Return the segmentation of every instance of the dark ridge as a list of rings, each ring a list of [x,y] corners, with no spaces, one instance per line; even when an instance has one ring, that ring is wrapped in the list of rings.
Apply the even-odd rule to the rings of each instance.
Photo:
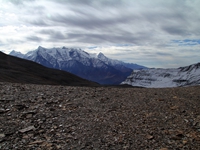
[[[7,55],[2,52],[0,52],[0,82],[15,82],[19,83],[38,84],[61,85],[76,86],[97,86],[100,84],[90,81],[86,80],[67,72],[59,70],[48,68],[34,62],[19,58],[13,56]]]

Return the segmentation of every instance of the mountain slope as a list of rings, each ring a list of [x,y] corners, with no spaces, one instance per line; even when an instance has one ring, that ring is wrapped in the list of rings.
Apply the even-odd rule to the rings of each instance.
[[[126,80],[121,83],[122,84],[126,84],[134,86],[149,87],[163,88],[164,87],[177,87],[182,86],[199,85],[200,83],[200,63],[196,63],[198,64],[195,64],[184,67],[169,69],[163,69],[159,68],[155,69],[154,68],[150,69],[138,70],[134,70],[130,76],[128,76]]]
[[[35,51],[31,51],[24,55],[18,52],[13,51],[9,54],[19,57],[33,61],[50,68],[53,68],[66,71],[74,74],[85,79],[97,82],[101,84],[119,84],[126,79],[126,78],[132,71],[134,67],[138,69],[139,68],[144,68],[146,67],[135,64],[127,64],[121,61],[109,59],[102,53],[97,54],[99,55],[94,54],[90,54],[80,49],[74,48],[65,48],[67,47],[59,48],[53,48],[49,49],[39,46]],[[126,65],[132,66],[130,68],[126,67]]]
[[[58,70],[47,68],[34,62],[19,58],[13,56],[7,55],[1,52],[0,53],[0,81],[5,82],[17,82],[24,83],[43,84],[64,85],[73,85],[73,86],[77,85],[82,86],[94,86],[98,85],[98,84],[81,78],[74,75],[73,74]]]

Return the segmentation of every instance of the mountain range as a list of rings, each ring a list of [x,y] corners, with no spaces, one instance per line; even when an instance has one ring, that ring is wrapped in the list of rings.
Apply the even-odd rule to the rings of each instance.
[[[36,50],[28,52],[29,53],[24,54],[17,52],[13,50],[10,54],[10,55],[18,57],[36,62],[44,66],[69,72],[78,76],[82,78],[102,84],[115,85],[119,84],[126,79],[128,75],[130,75],[134,68],[135,69],[143,69],[147,67],[131,63],[127,63],[117,60],[111,59],[107,57],[102,53],[96,54],[86,52],[81,49],[77,48],[68,48],[64,47],[60,48],[46,48],[39,46]]]
[[[176,68],[167,69],[157,68],[153,68],[138,70],[134,70],[130,76],[128,76],[126,80],[121,83],[122,84],[126,84],[134,86],[144,87],[151,88],[157,88],[172,87],[189,86],[200,85],[200,63],[196,63],[188,66]]]
[[[97,83],[86,80],[67,72],[59,70],[48,68],[41,65],[32,61],[27,60],[8,55],[7,55],[2,52],[0,52],[0,82],[10,82],[38,84],[62,85],[75,86],[100,86]]]

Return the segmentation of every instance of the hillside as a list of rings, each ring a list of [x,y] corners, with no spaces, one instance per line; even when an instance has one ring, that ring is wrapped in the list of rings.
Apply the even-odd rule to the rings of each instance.
[[[158,88],[171,87],[190,86],[200,85],[200,63],[196,63],[188,66],[176,68],[170,68],[166,69],[160,68],[152,68],[140,70],[133,70],[132,74],[129,76],[128,76],[126,80],[121,83],[122,84],[128,84],[128,85],[144,87],[149,88]]]
[[[15,57],[9,55],[3,54],[5,53],[0,52],[0,81],[7,82],[31,83],[36,84],[47,84],[60,85],[89,86],[94,86],[98,85],[98,84],[81,78],[72,74],[67,72],[54,69],[47,68],[34,62]]]
[[[200,103],[199,98],[200,86],[192,87],[168,88],[157,89],[137,88],[83,87],[58,86],[23,84],[0,83],[0,150],[10,149],[31,150],[36,149],[61,150],[65,150],[69,149],[73,150],[80,149],[85,150],[92,149],[115,150],[145,150],[174,150],[187,149],[198,150],[200,147],[200,111],[199,107]]]

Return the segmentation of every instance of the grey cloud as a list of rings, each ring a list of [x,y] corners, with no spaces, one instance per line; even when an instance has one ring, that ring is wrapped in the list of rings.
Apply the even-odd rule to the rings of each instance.
[[[141,56],[143,56],[143,58],[150,58],[151,59],[159,57],[157,56],[166,57],[164,56],[168,57],[168,56],[172,57],[174,55],[168,52],[162,51],[153,51],[150,49],[142,49],[144,50],[137,52],[139,51],[135,52],[132,51],[132,55],[133,53],[134,57],[136,57],[138,56],[134,54],[137,54]]]
[[[167,26],[163,26],[162,29],[163,30],[168,33],[172,35],[174,35],[187,36],[191,34],[186,30],[180,26],[173,26],[167,25],[169,26],[165,25]]]
[[[3,0],[6,2],[10,2],[14,4],[15,5],[21,5],[25,2],[32,2],[36,0]]]
[[[118,51],[114,54],[110,55],[113,57],[120,60],[120,59],[125,62],[130,62],[135,63],[149,67],[152,66],[166,66],[166,65],[168,62],[166,64],[165,57],[176,58],[172,55],[167,53],[161,52],[154,52],[150,50],[147,50],[134,52],[134,50],[128,52],[123,49],[124,50]],[[162,58],[164,59],[160,59],[160,57]],[[153,60],[155,61],[152,61]]]
[[[6,39],[6,42],[4,42],[6,46],[7,45],[11,45],[9,46],[16,45],[20,45],[24,43],[26,41],[19,39],[21,40],[11,39]],[[10,44],[11,43],[13,44]]]
[[[98,44],[105,43],[108,41],[106,40],[108,37],[103,38],[103,35],[95,34],[91,34],[93,33],[89,34],[73,33],[68,33],[67,35],[67,39],[68,39],[78,42],[87,43],[91,43]]]
[[[66,34],[68,39],[73,39],[77,41],[78,42],[89,43],[93,43],[93,42],[98,45],[98,43],[101,44],[105,42],[107,44],[117,44],[126,43],[138,45],[151,44],[150,40],[148,39],[155,40],[155,37],[153,36],[151,31],[142,31],[134,33],[135,32],[127,31],[126,29],[119,27],[106,27],[108,28],[104,28],[98,32],[93,32],[91,29],[91,32],[84,31],[84,30],[81,32],[73,32]]]
[[[0,39],[0,44],[1,48],[2,46],[6,46],[6,44],[2,41]]]
[[[51,21],[55,22],[56,24],[60,23],[62,25],[68,25],[82,28],[83,29],[96,29],[101,28],[103,31],[105,27],[114,27],[115,25],[122,24],[127,24],[131,22],[137,18],[137,16],[130,16],[126,15],[122,17],[115,16],[117,17],[113,18],[101,18],[92,14],[85,14],[86,15],[81,17],[77,16],[68,16],[60,15],[52,16]],[[84,13],[79,13],[83,15]]]
[[[185,13],[181,13],[179,10],[173,9],[168,8],[173,6],[173,7],[177,6],[177,0],[175,6],[171,5],[167,6],[167,8],[162,10],[166,6],[160,6],[160,8],[156,11],[150,9],[146,11],[141,11],[141,14],[136,14],[133,12],[124,10],[124,5],[119,7],[117,14],[112,14],[111,10],[115,10],[115,6],[110,9],[106,9],[102,7],[107,1],[96,2],[88,1],[87,0],[85,4],[77,0],[69,4],[74,4],[87,5],[83,8],[79,7],[67,7],[74,13],[73,15],[63,14],[55,14],[49,19],[49,23],[55,24],[59,26],[64,26],[74,28],[78,28],[82,30],[82,34],[78,35],[79,40],[88,42],[88,40],[97,42],[101,40],[106,41],[117,43],[118,42],[137,43],[141,43],[141,40],[146,41],[148,40],[150,44],[154,39],[154,35],[156,35],[155,31],[151,33],[149,31],[153,29],[158,30],[162,30],[166,33],[172,35],[179,35],[183,36],[191,34],[189,33],[191,32],[187,29],[188,23]],[[133,31],[127,29],[126,32],[121,30],[119,25],[129,25],[129,27],[133,26]],[[91,32],[95,31],[95,34],[88,34],[88,30],[92,31]],[[74,39],[77,33],[72,34],[67,36],[73,36]],[[116,34],[116,32],[119,33],[118,31],[123,31],[120,34]],[[187,8],[185,5],[181,7]],[[145,25],[145,29],[141,28]],[[65,3],[70,3],[67,0]],[[96,6],[98,2],[99,7]],[[121,1],[116,2],[119,4]],[[85,40],[87,37],[87,41]]]
[[[56,13],[52,14],[49,18],[43,16],[43,18],[30,21],[30,24],[45,27],[55,26],[59,26],[71,31],[71,33],[65,34],[65,33],[50,31],[45,31],[50,37],[50,41],[66,40],[70,40],[82,43],[100,44],[105,43],[115,43],[113,44],[122,43],[128,43],[140,45],[145,44],[156,44],[159,39],[155,36],[160,33],[160,29],[166,33],[166,34],[183,36],[191,34],[186,25],[187,21],[186,15],[178,10],[172,9],[178,5],[171,5],[167,6],[164,12],[162,9],[166,7],[159,4],[155,11],[147,8],[148,10],[138,11],[142,13],[135,13],[127,9],[131,9],[131,5],[126,9],[125,5],[117,5],[120,4],[125,4],[125,1],[115,1],[116,5],[119,8],[114,7],[107,9],[102,6],[109,2],[107,1],[86,1],[76,0],[74,1],[63,0],[59,1],[54,1],[55,3],[62,4],[69,10],[74,13]],[[114,1],[110,1],[110,4],[114,2]],[[180,6],[185,8],[185,6]]]
[[[6,2],[6,5],[11,9],[3,8],[3,12],[9,12],[8,18],[9,22],[4,22],[6,27],[9,23],[13,26],[18,26],[20,30],[17,31],[20,38],[17,39],[24,39],[24,41],[19,41],[11,40],[6,43],[20,44],[25,43],[25,39],[28,41],[41,41],[48,45],[64,45],[69,46],[75,43],[79,46],[87,47],[93,45],[119,45],[115,51],[117,54],[120,46],[120,44],[132,44],[139,47],[130,51],[125,50],[121,53],[131,54],[132,51],[132,58],[140,57],[147,59],[154,61],[154,59],[169,58],[176,57],[172,56],[173,52],[181,54],[179,50],[180,46],[171,42],[172,40],[195,39],[199,39],[200,31],[200,27],[198,23],[200,20],[200,0],[184,0],[180,2],[180,0],[155,0],[151,2],[148,0],[137,1],[125,0],[36,0],[0,0],[0,2]],[[8,35],[4,37],[9,38],[10,34],[8,30]],[[0,40],[7,41],[2,37]],[[191,49],[188,45],[186,49]],[[10,1],[13,5],[9,5]],[[36,31],[36,35],[32,33]],[[185,54],[190,55],[186,51]],[[130,57],[128,54],[126,58]],[[184,45],[180,47],[183,48]]]
[[[143,19],[150,23],[151,27],[156,27],[159,31],[160,29],[171,35],[190,36],[188,35],[196,34],[199,29],[199,28],[194,31],[190,29],[193,28],[193,27],[198,21],[200,17],[199,12],[196,12],[195,9],[196,6],[192,5],[187,2],[190,2],[186,0],[181,3],[178,1],[171,1],[170,3],[162,1],[160,5],[157,4],[154,10],[148,10],[148,9],[142,12],[141,16],[145,18]]]
[[[161,19],[156,21],[159,25],[158,27],[165,32],[171,35],[188,36],[195,33],[196,32],[192,31],[190,27],[194,26],[192,24],[196,21],[193,18],[193,16],[189,16],[189,14],[185,14],[185,12],[177,12],[177,11],[174,7],[174,11],[172,8],[172,11],[167,13],[162,12],[160,12],[165,14],[157,17],[155,18],[157,19]],[[154,20],[152,17],[151,20]]]
[[[133,35],[126,36],[120,35],[104,34],[94,34],[90,33],[92,34],[85,33],[87,34],[75,33],[69,33],[68,35],[67,33],[67,38],[70,39],[74,39],[78,42],[89,43],[93,43],[97,44],[104,43],[110,44],[114,43],[118,44],[116,43],[127,43],[138,44],[142,42],[143,38],[138,37],[134,37]]]
[[[76,36],[83,41],[86,38],[96,41],[100,40],[112,42],[116,43],[121,41],[124,42],[137,43],[141,43],[141,40],[146,41],[148,40],[150,43],[154,42],[154,36],[158,33],[159,34],[160,29],[167,34],[174,35],[186,36],[191,34],[191,32],[196,33],[196,32],[188,30],[189,23],[187,17],[186,12],[181,12],[183,7],[186,11],[190,8],[184,4],[181,4],[177,1],[170,3],[166,6],[163,4],[158,4],[158,8],[152,9],[141,9],[138,14],[131,11],[125,8],[128,2],[122,1],[107,1],[103,0],[99,1],[92,1],[88,0],[84,1],[78,0],[71,1],[67,0],[61,0],[55,1],[51,0],[54,2],[66,6],[66,10],[70,10],[73,14],[61,13],[56,13],[52,14],[49,18],[43,16],[43,18],[35,20],[29,21],[30,24],[40,26],[59,26],[68,28],[73,29],[80,29],[81,33],[80,36]],[[122,29],[121,25],[132,26],[132,31],[131,28],[126,30]],[[112,7],[109,9],[102,7],[107,4],[108,2]],[[128,8],[130,9],[132,5],[134,11],[134,3],[130,2]],[[74,39],[76,34],[77,33],[73,33],[67,36],[72,36],[72,34]],[[94,34],[88,34],[88,31],[93,32],[94,30]],[[58,37],[66,37],[61,35]],[[174,9],[177,7],[179,9]],[[90,36],[92,37],[85,37]]]
[[[27,22],[28,23],[32,25],[39,26],[43,26],[41,27],[46,26],[50,26],[46,21],[41,19],[36,19],[38,20],[26,20]]]
[[[54,40],[65,40],[66,38],[66,36],[60,32],[58,30],[57,32],[54,32],[53,35],[52,33],[50,38]]]
[[[76,4],[81,5],[90,5],[94,2],[90,0],[83,0],[85,1],[81,0],[72,0],[74,1],[68,0],[60,0],[54,1],[56,0],[50,0],[58,3],[67,4],[73,4],[78,5]]]
[[[88,43],[92,43],[99,44],[104,42],[108,44],[109,43],[113,43],[117,44],[122,43],[141,44],[144,44],[144,41],[148,42],[147,41],[154,38],[153,33],[150,31],[134,31],[128,30],[122,26],[123,27],[116,25],[115,27],[116,22],[120,20],[121,19],[117,20],[116,18],[116,20],[112,22],[112,20],[109,21],[105,23],[103,20],[102,22],[100,21],[95,22],[89,21],[92,23],[85,23],[84,28],[86,29],[81,29],[80,32],[77,32],[77,31],[66,34],[68,39],[73,39],[78,42]],[[80,23],[77,23],[77,27],[79,24]],[[128,20],[130,18],[125,18]],[[94,30],[94,34],[93,32]]]
[[[163,56],[172,56],[172,54],[163,52],[157,52],[154,54],[158,55]]]
[[[171,10],[164,11],[158,10],[160,11],[150,11],[142,12],[141,16],[144,17],[145,20],[153,24],[155,23],[162,24],[160,25],[165,24],[172,24],[176,23],[178,24],[183,22],[187,23],[187,19],[184,13],[179,12]]]
[[[46,30],[42,30],[37,33],[48,35],[49,35],[49,41],[54,41],[65,40],[66,38],[65,34],[59,31],[51,30],[52,29],[48,29]]]
[[[88,0],[84,1],[78,0],[71,1],[65,0],[67,1],[61,0],[55,1],[51,0],[56,4],[60,4],[64,3],[65,5],[62,6],[63,12],[57,13],[56,12],[51,14],[51,12],[45,11],[44,7],[35,6],[33,10],[30,10],[35,13],[36,9],[39,14],[40,15],[36,21],[29,22],[35,25],[40,25],[42,26],[48,24],[48,25],[71,26],[79,27],[85,29],[90,29],[103,28],[107,26],[114,26],[120,24],[118,23],[127,24],[133,22],[133,20],[138,20],[138,16],[134,14],[129,11],[127,12],[125,7],[123,7],[123,2],[119,0],[105,1],[104,0],[98,1],[94,1]],[[40,16],[44,13],[40,13],[40,12],[40,11],[45,13],[46,14],[50,13],[51,15],[48,19],[47,16]],[[110,8],[104,7],[108,5],[106,4],[110,4]],[[119,9],[114,6],[118,5]],[[72,12],[73,13],[68,13],[68,11]],[[40,18],[43,17],[42,19]],[[44,22],[45,19],[45,24]]]
[[[199,54],[199,48],[195,49],[190,48],[189,50],[187,49],[183,49],[183,47],[180,51],[180,52],[188,54],[188,53],[192,53],[199,57],[199,56],[195,54]]]
[[[43,15],[47,12],[45,12],[46,10],[45,11],[45,6],[37,5],[32,5],[27,8],[29,9],[25,9],[25,13],[35,16],[37,16],[38,21],[40,19],[38,18],[43,18],[43,19],[47,16]],[[31,19],[33,18],[28,18]]]
[[[8,39],[7,38],[6,43],[19,44],[21,44],[25,42],[22,40],[16,40],[12,39]]]
[[[42,30],[41,30],[37,33],[44,34],[48,34],[46,35],[51,34],[56,31],[49,29],[44,29]]]
[[[92,0],[50,0],[57,3],[68,4],[77,5],[75,6],[80,5],[87,6],[85,5],[96,6],[100,6],[98,7],[104,6],[108,7],[109,6],[113,6],[111,7],[116,6],[123,5],[125,1],[121,0],[108,0],[110,1],[106,0],[100,0],[96,1]]]
[[[26,38],[28,39],[26,40],[37,42],[39,42],[43,39],[37,36],[30,36]]]

